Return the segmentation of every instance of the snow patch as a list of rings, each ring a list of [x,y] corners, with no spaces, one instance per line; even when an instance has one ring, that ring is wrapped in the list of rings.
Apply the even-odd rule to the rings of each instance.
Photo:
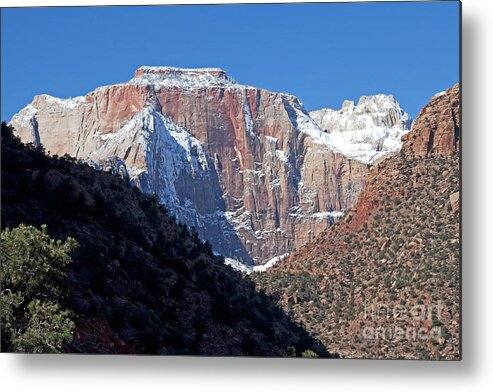
[[[106,134],[99,134],[100,139],[104,141],[105,141],[114,137],[116,135],[112,133],[108,133]]]
[[[255,138],[256,136],[254,129],[253,121],[250,106],[249,101],[247,98],[244,105],[244,114],[246,127],[248,132],[252,138]]]
[[[255,272],[264,272],[288,256],[290,255],[287,253],[282,255],[275,257],[271,259],[263,265],[257,265],[253,266],[245,264],[238,260],[231,258],[225,258],[224,264],[228,265],[235,270],[248,274],[248,275]]]
[[[236,81],[227,75],[222,69],[216,68],[186,68],[164,67],[157,67],[143,66],[136,72],[144,71],[129,81],[128,84],[135,85],[152,85],[155,87],[178,87],[186,90],[195,89],[199,89],[209,87],[219,87],[226,88],[233,87],[237,85]]]
[[[43,99],[44,99],[51,104],[53,104],[69,109],[73,109],[82,104],[86,102],[86,98],[85,96],[71,97],[66,99],[54,97],[46,94],[43,94],[43,95],[36,96]]]
[[[271,259],[266,263],[262,265],[254,266],[252,272],[264,272],[285,258],[289,255],[289,253],[285,253],[285,254],[275,257]]]
[[[342,217],[343,216],[345,212],[343,211],[324,211],[322,212],[312,213],[311,217],[317,220],[330,219],[330,218],[334,219],[338,219]]]
[[[265,139],[270,142],[275,143],[277,143],[279,139],[274,137],[269,136],[265,136]]]
[[[37,114],[38,113],[38,109],[33,106],[33,104],[29,104],[24,108],[13,116],[10,122],[11,123],[16,123],[20,124],[24,126],[29,125],[32,123],[33,119]]]
[[[281,150],[276,150],[275,153],[276,153],[276,157],[283,162],[287,164],[288,162],[289,164],[289,157],[287,153],[285,151]]]

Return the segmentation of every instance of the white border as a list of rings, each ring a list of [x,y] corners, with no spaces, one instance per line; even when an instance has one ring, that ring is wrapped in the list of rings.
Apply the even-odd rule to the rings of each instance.
[[[492,374],[493,353],[492,340],[493,259],[491,255],[492,227],[493,170],[492,166],[493,130],[491,115],[493,90],[492,81],[493,68],[491,44],[493,38],[492,1],[478,0],[463,0],[463,188],[461,197],[463,201],[463,361],[450,363],[409,361],[374,361],[350,360],[338,361],[222,358],[147,357],[45,356],[0,354],[0,388],[6,391],[81,391],[85,392],[108,391],[149,391],[153,390],[244,391],[369,391],[485,391],[493,385]],[[2,0],[1,6],[128,4],[135,4],[135,1],[87,1],[65,0],[53,1]],[[181,1],[182,4],[213,3],[227,3],[227,1]],[[162,4],[167,2],[148,0],[144,4]]]

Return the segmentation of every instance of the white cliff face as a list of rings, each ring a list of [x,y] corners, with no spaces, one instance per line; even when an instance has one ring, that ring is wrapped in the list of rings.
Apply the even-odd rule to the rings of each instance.
[[[390,95],[362,96],[356,106],[353,101],[344,101],[341,110],[325,109],[309,112],[311,116],[324,132],[323,139],[329,145],[350,159],[354,159],[368,164],[372,164],[382,157],[399,151],[402,146],[401,137],[410,130],[412,123],[410,116],[404,111],[394,97]]]
[[[117,157],[124,159],[130,180],[135,183],[141,183],[144,192],[157,194],[161,200],[173,214],[180,215],[178,211],[185,207],[185,201],[181,200],[176,188],[179,176],[187,176],[193,179],[207,175],[209,168],[203,148],[199,141],[195,138],[185,129],[177,125],[170,119],[165,117],[151,108],[145,108],[126,123],[116,133],[100,135],[103,143],[99,148],[89,154],[88,158],[97,163],[104,161],[108,157]]]

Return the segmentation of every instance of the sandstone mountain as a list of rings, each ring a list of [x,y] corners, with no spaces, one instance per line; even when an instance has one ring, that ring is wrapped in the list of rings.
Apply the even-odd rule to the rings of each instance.
[[[196,229],[200,237],[211,242],[215,251],[225,256],[251,264],[263,264],[276,257],[287,253],[313,239],[347,209],[354,205],[363,186],[368,167],[365,160],[349,159],[332,144],[333,135],[323,131],[309,115],[296,97],[239,84],[220,69],[184,69],[165,67],[140,67],[128,83],[100,87],[83,97],[60,99],[45,95],[35,97],[34,101],[12,118],[11,123],[23,141],[43,144],[48,152],[60,155],[67,154],[90,163],[95,167],[120,173],[148,194],[156,194],[161,202],[182,222]],[[392,132],[403,132],[409,120],[396,103],[385,107],[387,99],[379,98],[375,108],[370,98],[366,110],[377,110],[385,120],[378,121],[389,126]],[[378,153],[390,151],[377,147]]]
[[[370,169],[366,179],[366,185],[355,207],[324,233],[266,272],[250,275],[255,282],[276,297],[285,310],[312,333],[323,341],[330,350],[351,358],[391,358],[460,359],[459,327],[460,323],[459,160],[458,146],[460,115],[459,85],[456,85],[431,101],[421,112],[411,131],[403,137],[403,148],[400,154],[381,160]]]

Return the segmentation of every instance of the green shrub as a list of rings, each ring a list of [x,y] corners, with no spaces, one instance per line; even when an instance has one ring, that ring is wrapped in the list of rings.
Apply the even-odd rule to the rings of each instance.
[[[72,262],[68,254],[78,246],[74,239],[69,238],[64,242],[50,238],[46,231],[46,226],[42,226],[41,231],[31,226],[21,225],[14,229],[5,229],[1,234],[1,253],[2,257],[1,280],[2,289],[1,296],[2,342],[3,349],[24,352],[60,352],[64,343],[71,342],[74,325],[69,311],[62,310],[58,301],[63,301],[66,295],[65,279],[66,275],[66,267]]]
[[[21,335],[11,334],[11,341],[16,351],[37,353],[48,352],[59,352],[63,344],[72,340],[72,332],[75,325],[70,318],[70,311],[62,311],[57,303],[49,301],[42,301],[38,299],[34,299],[27,307],[27,315],[28,323],[27,327]]]
[[[314,352],[311,350],[308,349],[304,351],[301,356],[304,358],[318,358],[318,355]]]

